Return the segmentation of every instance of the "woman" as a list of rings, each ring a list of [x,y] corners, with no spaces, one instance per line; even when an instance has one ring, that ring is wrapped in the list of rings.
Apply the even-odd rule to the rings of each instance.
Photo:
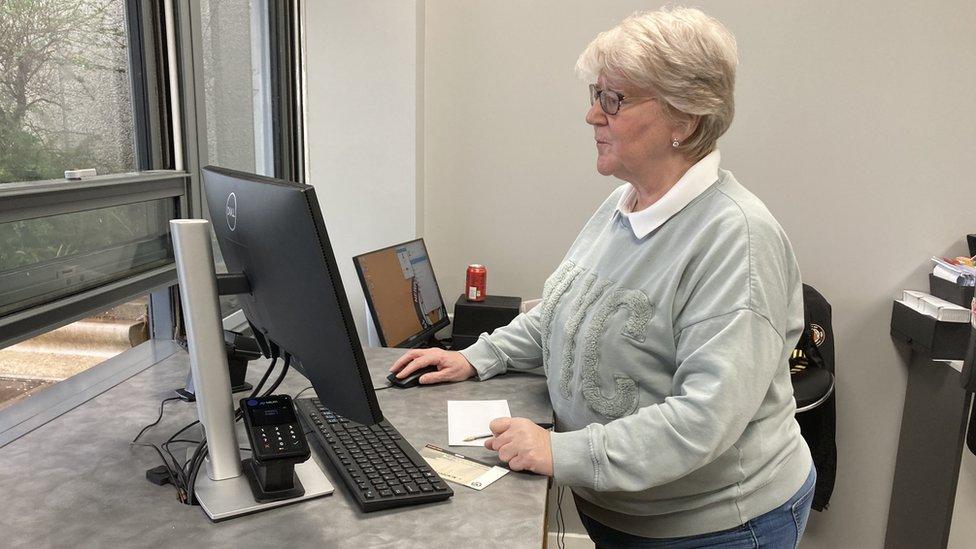
[[[460,353],[433,349],[408,352],[390,368],[402,377],[421,367],[435,364],[439,370],[422,376],[421,383],[483,379],[514,369],[544,368],[558,427],[550,434],[523,417],[492,421],[493,438],[485,444],[513,469],[548,475],[572,489],[585,527],[598,546],[739,547],[795,547],[805,527],[816,477],[811,458],[796,421],[787,360],[803,328],[800,274],[787,236],[762,203],[720,167],[716,141],[731,124],[737,52],[733,36],[717,21],[692,8],[637,13],[596,38],[580,56],[576,69],[592,82],[586,122],[594,127],[598,172],[626,181],[594,213],[544,288],[542,304]]]

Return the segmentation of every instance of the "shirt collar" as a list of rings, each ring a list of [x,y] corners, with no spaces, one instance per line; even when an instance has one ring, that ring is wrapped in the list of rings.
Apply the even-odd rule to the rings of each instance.
[[[628,183],[617,204],[617,211],[628,220],[636,238],[642,239],[663,224],[713,184],[718,178],[718,169],[721,158],[720,152],[716,149],[689,168],[685,173],[663,196],[650,206],[638,212],[631,211],[637,197],[635,188]]]

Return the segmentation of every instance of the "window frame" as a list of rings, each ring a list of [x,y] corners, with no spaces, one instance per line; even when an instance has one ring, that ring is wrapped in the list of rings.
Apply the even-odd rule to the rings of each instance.
[[[186,202],[188,178],[186,173],[168,170],[155,171],[102,176],[77,182],[54,180],[25,183],[13,183],[0,186],[0,223],[21,221],[161,199],[176,200],[175,211],[177,218],[186,211]],[[176,282],[175,262],[171,262],[153,269],[85,290],[0,317],[0,347],[6,347],[112,307],[139,295],[171,286]]]

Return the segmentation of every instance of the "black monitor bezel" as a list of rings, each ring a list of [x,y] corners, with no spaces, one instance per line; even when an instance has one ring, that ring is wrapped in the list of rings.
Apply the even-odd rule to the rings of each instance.
[[[208,199],[208,209],[212,218],[214,214],[214,205],[210,203],[205,181],[207,172],[223,176],[258,184],[266,184],[293,189],[304,197],[328,274],[350,346],[356,369],[372,422],[377,423],[384,419],[373,386],[372,380],[348,301],[339,269],[314,188],[312,186],[271,177],[214,166],[207,166],[201,169],[202,192]],[[277,342],[248,320],[257,339],[265,341],[262,350],[268,349],[267,341],[279,346]],[[310,364],[295,364],[296,369],[308,378],[319,395],[314,378],[305,373]],[[243,299],[242,304],[249,308],[248,299]],[[367,424],[363,418],[353,418],[362,423]],[[216,233],[219,245],[221,233]],[[254,288],[248,296],[253,299]],[[329,402],[322,402],[328,407]]]
[[[429,328],[423,330],[392,346],[399,348],[413,348],[419,343],[429,340],[435,333],[450,325],[445,302],[437,281],[429,251],[422,237],[359,254],[353,257],[353,261],[362,290],[367,302],[372,320],[381,345],[385,347],[389,346],[379,321],[379,317],[373,302],[372,296],[368,289],[360,261],[363,257],[413,243],[419,241],[423,247],[431,267],[431,272],[435,287],[441,299],[442,319]]]

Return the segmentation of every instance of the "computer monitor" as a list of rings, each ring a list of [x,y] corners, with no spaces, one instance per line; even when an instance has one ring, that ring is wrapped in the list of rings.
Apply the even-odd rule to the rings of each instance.
[[[359,423],[370,425],[383,419],[375,394],[353,318],[313,187],[243,172],[209,166],[203,169],[203,184],[216,237],[229,272],[245,274],[251,292],[239,295],[244,313],[263,350],[279,348],[282,356],[289,355],[297,370],[310,380],[316,394],[326,407]]]
[[[381,345],[386,346],[411,348],[428,344],[436,332],[449,325],[447,311],[440,293],[429,256],[423,239],[417,239],[356,256],[353,260],[372,316]]]

